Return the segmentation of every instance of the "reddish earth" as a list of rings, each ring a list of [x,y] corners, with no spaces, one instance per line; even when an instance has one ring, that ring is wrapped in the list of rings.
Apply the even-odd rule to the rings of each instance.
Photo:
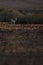
[[[22,25],[18,24],[20,25],[11,24],[5,23],[7,24],[3,23],[5,24],[0,23],[0,65],[43,65],[43,24],[39,25],[41,24],[35,24],[37,25],[31,24],[33,25],[30,24],[26,25]]]
[[[0,29],[3,30],[10,30],[8,31],[12,30],[11,31],[15,29],[23,29],[34,30],[38,29],[41,30],[39,29],[43,30],[43,24],[23,24],[25,25],[21,24],[10,24],[3,22],[2,24],[0,21]]]

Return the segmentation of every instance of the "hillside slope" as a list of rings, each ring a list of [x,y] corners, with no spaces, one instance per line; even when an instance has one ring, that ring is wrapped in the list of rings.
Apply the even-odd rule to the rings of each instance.
[[[0,0],[0,7],[9,7],[22,8],[29,8],[33,9],[34,8],[38,9],[40,9],[38,8],[43,9],[43,0]]]

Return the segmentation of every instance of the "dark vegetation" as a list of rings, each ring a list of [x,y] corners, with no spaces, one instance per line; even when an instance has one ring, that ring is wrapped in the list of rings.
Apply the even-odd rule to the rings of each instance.
[[[2,8],[1,10],[0,8],[0,22],[9,22],[7,23],[11,22],[11,19],[15,20],[17,18],[16,22],[14,23],[17,24],[43,24],[43,10],[19,10],[15,11],[15,9],[6,9]],[[17,13],[18,12],[20,13]],[[20,14],[21,14],[21,15],[20,16]]]

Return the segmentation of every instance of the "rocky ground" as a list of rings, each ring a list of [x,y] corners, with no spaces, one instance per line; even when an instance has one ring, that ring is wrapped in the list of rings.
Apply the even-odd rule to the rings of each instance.
[[[11,31],[5,30],[1,31],[3,30],[0,30],[0,65],[43,65],[43,30],[39,29],[34,30],[22,29],[15,29]],[[42,28],[43,28],[43,27],[42,26]]]

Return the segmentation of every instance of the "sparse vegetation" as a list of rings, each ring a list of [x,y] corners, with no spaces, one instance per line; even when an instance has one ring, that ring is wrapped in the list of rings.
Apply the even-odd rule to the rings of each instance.
[[[40,10],[36,11],[38,10],[20,10],[10,9],[6,9],[2,8],[4,9],[0,9],[0,22],[9,22],[7,23],[11,22],[11,19],[14,19],[14,21],[17,17],[17,22],[16,20],[15,24],[43,24],[43,11],[42,10],[38,11]]]

